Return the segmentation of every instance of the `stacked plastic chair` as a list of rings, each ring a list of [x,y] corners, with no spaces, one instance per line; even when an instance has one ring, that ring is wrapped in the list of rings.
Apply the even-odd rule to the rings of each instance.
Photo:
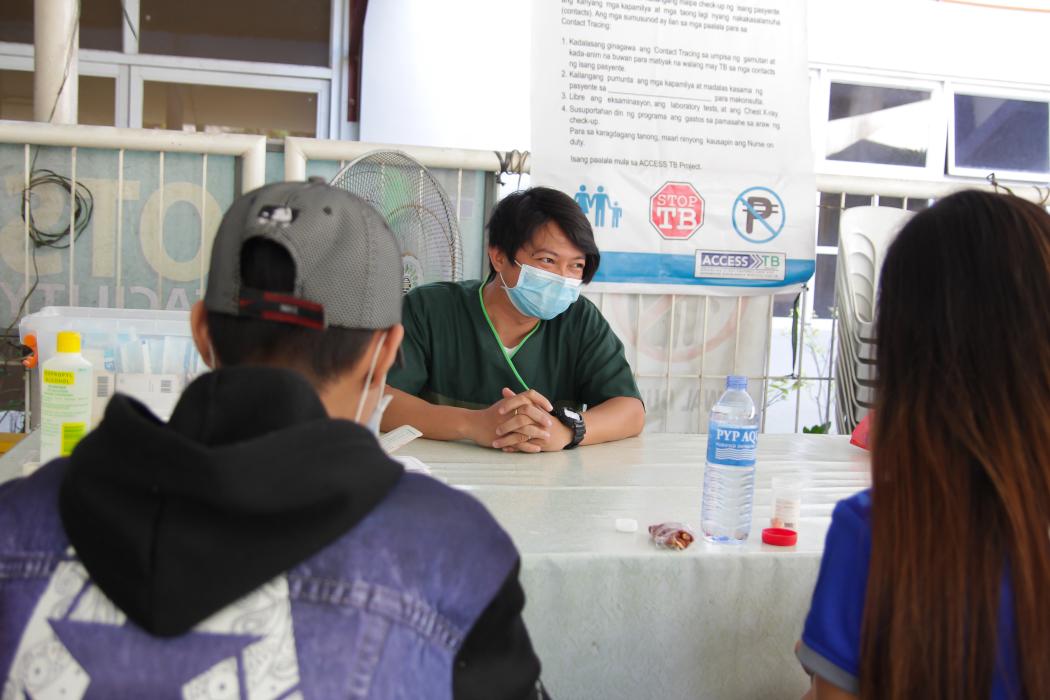
[[[875,333],[875,314],[879,275],[886,250],[899,230],[913,213],[907,210],[895,208],[869,206],[845,209],[841,215],[836,283],[836,299],[838,326],[836,363],[837,427],[840,434],[849,434],[874,404],[876,338]]]

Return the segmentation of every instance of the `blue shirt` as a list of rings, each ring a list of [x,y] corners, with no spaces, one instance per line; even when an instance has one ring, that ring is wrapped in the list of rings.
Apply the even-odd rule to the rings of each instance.
[[[871,507],[871,492],[866,490],[838,503],[834,510],[811,606],[805,623],[798,655],[803,667],[842,689],[859,695],[859,679],[862,623],[871,549],[870,513]],[[1000,590],[998,637],[1000,641],[991,696],[992,700],[1004,700],[1019,697],[1019,692],[1009,693],[1008,688],[1020,689],[1016,658],[1013,601],[1008,577],[1004,577]]]

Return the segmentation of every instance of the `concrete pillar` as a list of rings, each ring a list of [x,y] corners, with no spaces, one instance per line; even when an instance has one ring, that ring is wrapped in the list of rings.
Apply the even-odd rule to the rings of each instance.
[[[59,124],[77,124],[78,92],[79,0],[34,0],[34,120]]]

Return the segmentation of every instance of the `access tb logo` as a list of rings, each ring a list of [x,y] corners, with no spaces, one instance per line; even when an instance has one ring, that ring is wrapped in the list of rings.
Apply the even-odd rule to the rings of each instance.
[[[664,239],[687,240],[704,224],[705,203],[703,198],[691,184],[680,182],[667,182],[650,197],[649,221]]]

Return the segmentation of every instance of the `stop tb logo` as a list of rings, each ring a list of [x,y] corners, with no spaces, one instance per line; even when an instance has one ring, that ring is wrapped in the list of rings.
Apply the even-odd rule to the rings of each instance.
[[[667,182],[650,197],[649,221],[664,239],[685,240],[689,238],[703,225],[705,205],[703,198],[691,184],[680,182]]]

